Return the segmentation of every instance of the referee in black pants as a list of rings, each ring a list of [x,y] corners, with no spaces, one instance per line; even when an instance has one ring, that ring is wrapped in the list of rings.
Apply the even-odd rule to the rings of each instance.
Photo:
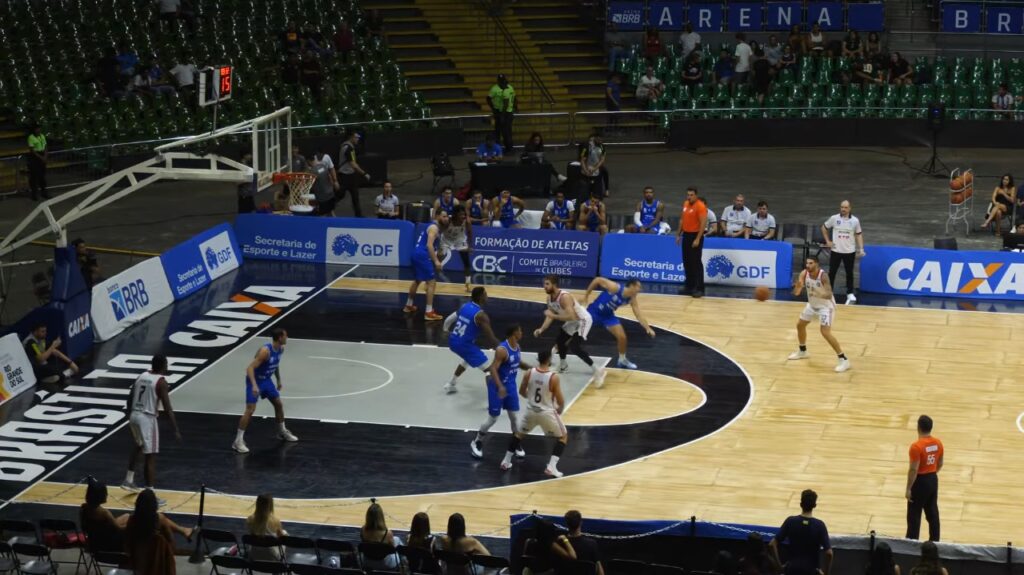
[[[911,445],[909,452],[909,465],[906,488],[907,510],[907,539],[918,539],[921,525],[921,516],[922,510],[928,522],[929,541],[940,541],[940,521],[938,505],[938,473],[942,470],[944,459],[944,448],[942,442],[931,434],[934,422],[928,415],[920,415],[917,425],[918,440]]]
[[[358,165],[356,148],[360,138],[360,134],[353,130],[348,135],[340,150],[340,163],[337,170],[340,174],[340,187],[341,195],[339,199],[343,199],[346,193],[350,194],[354,217],[362,217],[359,196],[359,188],[362,180],[370,182],[370,175]]]
[[[704,267],[702,262],[703,240],[707,224],[707,207],[697,196],[697,189],[691,186],[687,190],[687,197],[682,209],[680,228],[676,240],[677,244],[682,243],[682,256],[685,273],[685,287],[679,291],[681,295],[690,295],[696,298],[702,297],[704,293]]]

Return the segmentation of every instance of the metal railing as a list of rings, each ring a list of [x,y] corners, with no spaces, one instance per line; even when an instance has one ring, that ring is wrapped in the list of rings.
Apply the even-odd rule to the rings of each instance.
[[[510,65],[510,70],[495,70],[506,74],[516,91],[517,101],[537,105],[540,112],[546,112],[552,110],[555,104],[555,99],[534,67],[502,20],[501,13],[504,3],[500,0],[477,0],[477,5],[486,16],[484,23],[485,32],[493,39],[491,49],[496,58],[496,65]]]

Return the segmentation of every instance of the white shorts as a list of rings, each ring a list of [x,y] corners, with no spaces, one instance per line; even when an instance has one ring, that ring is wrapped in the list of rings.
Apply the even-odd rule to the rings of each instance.
[[[557,412],[549,410],[536,410],[528,407],[521,411],[518,426],[519,432],[526,434],[531,432],[535,428],[539,426],[548,436],[555,437],[561,437],[568,434],[566,428]]]
[[[563,323],[562,330],[567,334],[571,336],[576,334],[580,335],[581,339],[586,340],[590,330],[593,325],[593,320],[591,315],[588,311],[584,309],[582,314],[578,313],[578,320],[569,321]]]
[[[129,422],[129,427],[136,445],[140,447],[145,455],[156,454],[159,452],[159,430],[157,417],[140,412],[133,412],[130,417]]]
[[[831,326],[833,322],[835,311],[835,306],[814,306],[807,304],[800,314],[800,319],[804,321],[810,322],[817,317],[821,326]]]
[[[463,236],[456,238],[452,241],[442,236],[440,243],[441,250],[445,252],[466,251],[469,249],[468,243],[468,239],[464,234]]]

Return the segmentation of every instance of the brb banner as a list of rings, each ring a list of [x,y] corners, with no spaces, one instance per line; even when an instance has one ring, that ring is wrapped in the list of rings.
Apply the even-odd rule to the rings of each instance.
[[[270,259],[316,263],[338,263],[392,266],[409,266],[414,239],[414,225],[406,221],[364,219],[358,218],[319,218],[261,214],[241,214],[235,220],[235,233],[244,256],[257,259]]]
[[[745,286],[762,286],[781,289],[792,287],[792,245],[784,242],[717,238],[705,239],[703,254],[706,283]],[[607,234],[604,239],[601,258],[601,275],[618,279],[635,278],[645,281],[668,283],[681,283],[685,281],[681,249],[675,242],[675,236],[657,236],[634,234]]]
[[[174,298],[159,257],[152,257],[98,284],[93,287],[91,304],[92,326],[97,339],[104,341],[116,336],[128,327],[145,319],[174,302]]]
[[[489,228],[473,227],[473,249],[470,262],[474,273],[487,273],[539,275],[555,274],[563,276],[590,277],[597,275],[600,244],[599,234],[592,232]],[[463,271],[462,258],[449,252],[442,256],[445,271]],[[420,224],[417,228],[417,235],[427,229],[428,224]]]
[[[1024,254],[1015,252],[953,251],[888,246],[870,246],[861,263],[861,289],[865,291],[904,295],[1017,300],[1024,299]]]
[[[851,3],[835,1],[771,1],[763,2],[734,0],[727,3],[674,0],[650,0],[646,5],[646,18],[643,2],[610,2],[608,19],[620,31],[640,31],[647,24],[661,31],[679,31],[689,22],[697,32],[740,31],[785,31],[797,24],[805,31],[816,22],[823,30],[830,31],[848,29],[862,31],[880,31],[884,29],[885,12],[883,2]]]
[[[163,253],[160,258],[175,299],[179,300],[205,287],[214,280],[238,268],[241,263],[241,253],[231,227],[226,224],[221,224],[202,233],[186,241]]]

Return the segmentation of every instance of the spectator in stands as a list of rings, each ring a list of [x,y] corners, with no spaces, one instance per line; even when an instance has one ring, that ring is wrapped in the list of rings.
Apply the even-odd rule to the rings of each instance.
[[[688,22],[685,26],[683,34],[680,37],[681,50],[680,57],[685,59],[695,52],[700,53],[698,49],[701,44],[701,38],[700,34],[694,31],[691,23]]]
[[[280,37],[282,50],[287,53],[297,53],[301,50],[302,44],[302,37],[297,25],[294,21],[289,21],[286,26],[285,30],[281,32]]]
[[[636,98],[645,103],[652,100],[659,100],[665,89],[664,83],[655,74],[652,65],[647,65],[645,74],[639,79],[636,91]]]
[[[459,200],[454,197],[453,188],[449,185],[445,185],[442,189],[440,196],[433,202],[431,218],[436,220],[440,212],[444,211],[448,214],[450,218],[453,216],[455,209],[459,204]]]
[[[750,45],[746,40],[746,34],[742,32],[738,32],[735,37],[737,42],[734,52],[734,84],[746,84],[749,79],[753,54],[753,50]]]
[[[272,537],[279,538],[287,535],[287,531],[283,528],[282,522],[274,515],[274,503],[273,496],[267,492],[257,496],[253,513],[246,518],[246,530],[248,534],[263,537]],[[249,558],[254,560],[275,561],[281,561],[282,551],[281,546],[267,547],[253,546],[249,552]]]
[[[484,198],[482,191],[474,189],[467,210],[467,217],[472,225],[491,226],[492,211],[489,200]]]
[[[538,163],[545,165],[549,168],[550,174],[560,182],[564,182],[567,178],[558,172],[556,168],[551,163],[547,161],[545,154],[545,147],[543,137],[539,132],[534,132],[524,146],[523,160]]]
[[[375,198],[375,202],[377,217],[381,219],[400,219],[400,214],[399,208],[400,204],[399,197],[393,193],[393,184],[388,180],[384,180],[382,193]]]
[[[616,73],[611,73],[606,84],[605,97],[606,111],[613,112],[617,112],[621,110],[621,84],[622,80],[620,74]],[[613,126],[617,123],[617,119],[613,114],[609,119],[609,124]]]
[[[713,210],[707,209],[706,211],[707,221],[705,229],[704,237],[715,236],[720,234],[720,229],[717,216]],[[709,205],[708,201],[703,197],[698,196],[698,200],[705,206]]]
[[[88,247],[83,238],[76,238],[71,242],[71,246],[75,248],[76,258],[86,286],[89,290],[98,282],[102,280],[99,263],[94,253]]]
[[[534,522],[534,527],[536,542],[534,549],[534,571],[539,573],[550,572],[558,573],[558,569],[567,567],[577,559],[575,551],[567,535],[563,533],[549,520],[538,518]]]
[[[22,342],[27,356],[33,361],[33,370],[38,380],[44,383],[58,383],[78,372],[78,366],[58,348],[63,344],[59,336],[47,345],[46,341],[47,333],[47,327],[45,323],[37,323]]]
[[[617,61],[624,58],[628,49],[627,40],[623,32],[619,32],[616,22],[610,21],[604,35],[604,40],[605,46],[608,56],[608,72],[616,72],[616,67]]]
[[[746,549],[739,563],[739,571],[740,575],[775,575],[781,572],[781,567],[772,555],[768,552],[768,548],[763,539],[760,533],[753,532],[748,535]]]
[[[1017,192],[1012,174],[1007,173],[1002,176],[1000,183],[994,190],[991,197],[991,202],[987,216],[981,227],[987,230],[992,222],[996,221],[996,234],[1001,234],[1001,223],[1003,218],[1012,213],[1014,202],[1017,196]]]
[[[149,575],[172,575],[176,574],[175,559],[175,546],[172,532],[165,523],[166,519],[158,513],[158,500],[152,489],[144,489],[136,498],[134,513],[128,520],[125,531],[125,548],[127,552],[130,567],[135,573]],[[192,530],[182,530],[187,532],[189,537]]]
[[[779,563],[779,545],[788,542],[787,560],[784,564],[784,574],[789,575],[829,575],[833,557],[826,524],[812,515],[817,503],[817,494],[808,488],[801,493],[801,514],[788,517],[769,544],[774,557]],[[825,566],[820,566],[820,557],[822,549],[825,553]]]
[[[281,73],[281,80],[284,85],[296,85],[300,82],[301,74],[301,62],[298,53],[294,52],[290,52],[282,66]]]
[[[417,512],[413,517],[408,534],[407,546],[410,547],[431,551],[433,547],[435,538],[431,530],[430,521],[428,514],[424,512]]]
[[[379,38],[383,36],[384,20],[378,9],[371,9],[366,18],[366,27],[368,35],[372,38]]]
[[[609,196],[607,173],[604,167],[606,154],[600,134],[594,133],[588,140],[587,144],[580,147],[581,181],[587,191],[584,197],[589,197],[596,192],[600,198]]]
[[[787,38],[787,45],[796,57],[805,53],[805,39],[803,33],[801,32],[800,25],[793,25]]]
[[[878,542],[872,550],[868,565],[865,570],[865,575],[900,575],[900,567],[895,564],[891,548],[886,542]]]
[[[196,66],[190,62],[188,58],[183,55],[181,55],[175,65],[170,69],[170,73],[173,78],[178,91],[182,96],[193,97],[195,89],[195,80],[197,72]]]
[[[692,89],[703,82],[703,68],[701,62],[701,56],[699,52],[695,52],[690,54],[685,63],[682,73],[682,84],[688,86]]]
[[[321,58],[328,57],[332,55],[330,47],[328,46],[319,30],[312,26],[307,25],[302,27],[301,37],[303,51],[311,51]]]
[[[582,534],[582,517],[580,512],[576,510],[570,510],[564,515],[566,529],[568,530],[568,540],[575,552],[577,560],[590,562],[595,564],[596,568],[596,575],[604,575],[603,567],[600,560],[600,556],[598,546],[595,540]],[[557,575],[563,575],[562,573],[556,571]]]
[[[487,102],[491,109],[494,119],[494,130],[495,138],[500,139],[504,150],[511,152],[513,148],[512,128],[515,115],[518,110],[518,101],[514,88],[508,81],[504,74],[498,74],[495,84],[490,88],[487,98]]]
[[[762,200],[757,203],[757,211],[748,218],[744,228],[744,239],[769,240],[774,239],[776,235],[776,222],[774,217],[768,211],[768,206],[766,202]]]
[[[176,88],[172,83],[171,79],[166,72],[164,68],[157,61],[151,61],[147,66],[150,79],[150,88],[152,92],[160,94],[167,94],[175,92]]]
[[[763,48],[765,57],[773,68],[778,68],[783,55],[783,45],[778,40],[776,35],[772,34],[764,45]]]
[[[1014,97],[1009,92],[1007,83],[1001,83],[996,94],[992,95],[992,108],[997,111],[996,119],[1012,119],[1013,117],[1010,112],[1014,109]]]
[[[123,96],[125,91],[126,82],[120,73],[120,66],[117,56],[117,51],[111,47],[105,50],[104,55],[96,62],[96,80],[103,93],[112,99],[117,99]]]
[[[886,81],[886,76],[884,71],[878,67],[877,62],[867,58],[863,58],[853,63],[852,67],[853,73],[853,82],[860,84],[884,84]]]
[[[526,207],[524,201],[513,194],[507,189],[503,189],[491,202],[493,225],[508,229],[517,229],[523,226],[519,223],[519,219]]]
[[[118,52],[116,58],[118,62],[119,72],[125,84],[130,80],[135,73],[139,62],[139,58],[127,40],[123,39],[119,45]]]
[[[466,527],[464,517],[458,513],[454,513],[449,517],[446,534],[435,538],[435,546],[440,549],[460,553],[482,555],[491,555],[485,546],[474,537],[466,535]],[[450,575],[456,572],[450,570],[446,572]]]
[[[806,41],[807,53],[814,56],[822,56],[826,54],[827,38],[825,34],[821,29],[820,25],[816,21],[812,26],[810,31],[807,36]]]
[[[343,63],[349,63],[350,55],[354,49],[355,45],[354,35],[347,21],[342,21],[337,32],[334,34],[333,41],[335,50],[340,56]]]
[[[659,32],[655,26],[649,26],[646,32],[644,43],[644,56],[650,61],[659,58],[663,52],[663,47]]]
[[[253,181],[249,179],[238,184],[236,189],[238,204],[238,213],[251,213],[256,211],[255,198],[255,189]],[[252,153],[244,153],[241,159],[241,163],[247,166],[252,166]]]
[[[334,217],[337,200],[335,192],[338,187],[337,177],[333,168],[323,161],[323,156],[314,154],[309,170],[316,176],[312,191],[316,200],[316,215]]]
[[[745,197],[741,194],[737,194],[732,205],[726,207],[723,211],[721,218],[721,224],[723,236],[728,237],[737,238],[743,235],[745,227],[751,216],[751,211],[745,205]]]
[[[382,543],[392,547],[403,544],[401,540],[387,527],[382,507],[374,499],[367,509],[364,523],[360,530],[360,541],[367,543]],[[381,559],[374,559],[363,556],[363,565],[382,570],[387,569],[395,570],[399,564],[399,556],[395,552]]]
[[[755,59],[752,65],[754,90],[759,104],[762,104],[769,91],[774,70],[770,62],[766,57],[763,49],[759,47],[755,54]]]
[[[949,575],[947,569],[942,566],[937,546],[933,541],[926,541],[921,546],[921,556],[918,564],[910,570],[910,575]]]
[[[362,217],[359,195],[359,189],[362,182],[370,182],[372,179],[370,174],[362,168],[358,162],[358,144],[362,137],[359,131],[350,129],[340,149],[338,171],[340,175],[340,194],[342,198],[346,195],[350,196],[354,217]]]
[[[717,84],[727,86],[732,83],[734,74],[734,62],[728,50],[722,49],[719,57],[713,68],[713,81]]]
[[[860,58],[864,56],[864,49],[863,44],[856,30],[850,30],[843,43],[842,50],[842,56],[852,59]]]
[[[301,83],[309,88],[314,101],[319,104],[322,100],[322,95],[323,73],[322,66],[316,52],[312,50],[308,50],[304,52],[300,68],[301,74]]]
[[[104,506],[108,498],[107,486],[102,482],[90,477],[88,483],[85,498],[85,502],[81,505],[79,513],[79,523],[83,532],[87,538],[89,551],[123,552],[124,547],[124,530],[131,515],[125,514],[116,517]]]
[[[870,32],[866,44],[865,52],[864,56],[870,58],[874,57],[883,53],[880,37],[877,32]]]
[[[495,134],[488,132],[485,136],[485,141],[477,147],[476,152],[478,161],[482,162],[493,163],[500,162],[503,158],[504,151],[502,146],[495,141]]]
[[[896,85],[913,85],[913,70],[907,60],[903,58],[900,52],[893,52],[890,57],[889,70],[889,83]]]
[[[643,196],[636,206],[633,220],[633,224],[627,225],[625,229],[626,233],[638,233],[663,235],[671,231],[670,227],[664,223],[664,204],[656,199],[654,188],[646,185],[643,190]]]
[[[586,231],[597,232],[602,236],[608,232],[606,207],[602,200],[599,189],[592,188],[590,198],[583,203],[579,208],[579,213],[577,223],[577,229],[580,231]]]
[[[797,65],[797,56],[790,44],[783,45],[783,52],[778,67],[779,70],[789,69],[794,70]]]
[[[572,230],[576,228],[575,222],[576,216],[574,204],[572,200],[567,200],[563,191],[558,190],[553,200],[549,201],[545,208],[541,223],[541,227],[545,229]]]
[[[26,161],[29,174],[29,186],[32,200],[37,201],[40,195],[45,199],[49,199],[46,176],[49,149],[47,139],[40,125],[37,123],[33,125],[31,133],[27,136],[28,153],[26,157]]]

